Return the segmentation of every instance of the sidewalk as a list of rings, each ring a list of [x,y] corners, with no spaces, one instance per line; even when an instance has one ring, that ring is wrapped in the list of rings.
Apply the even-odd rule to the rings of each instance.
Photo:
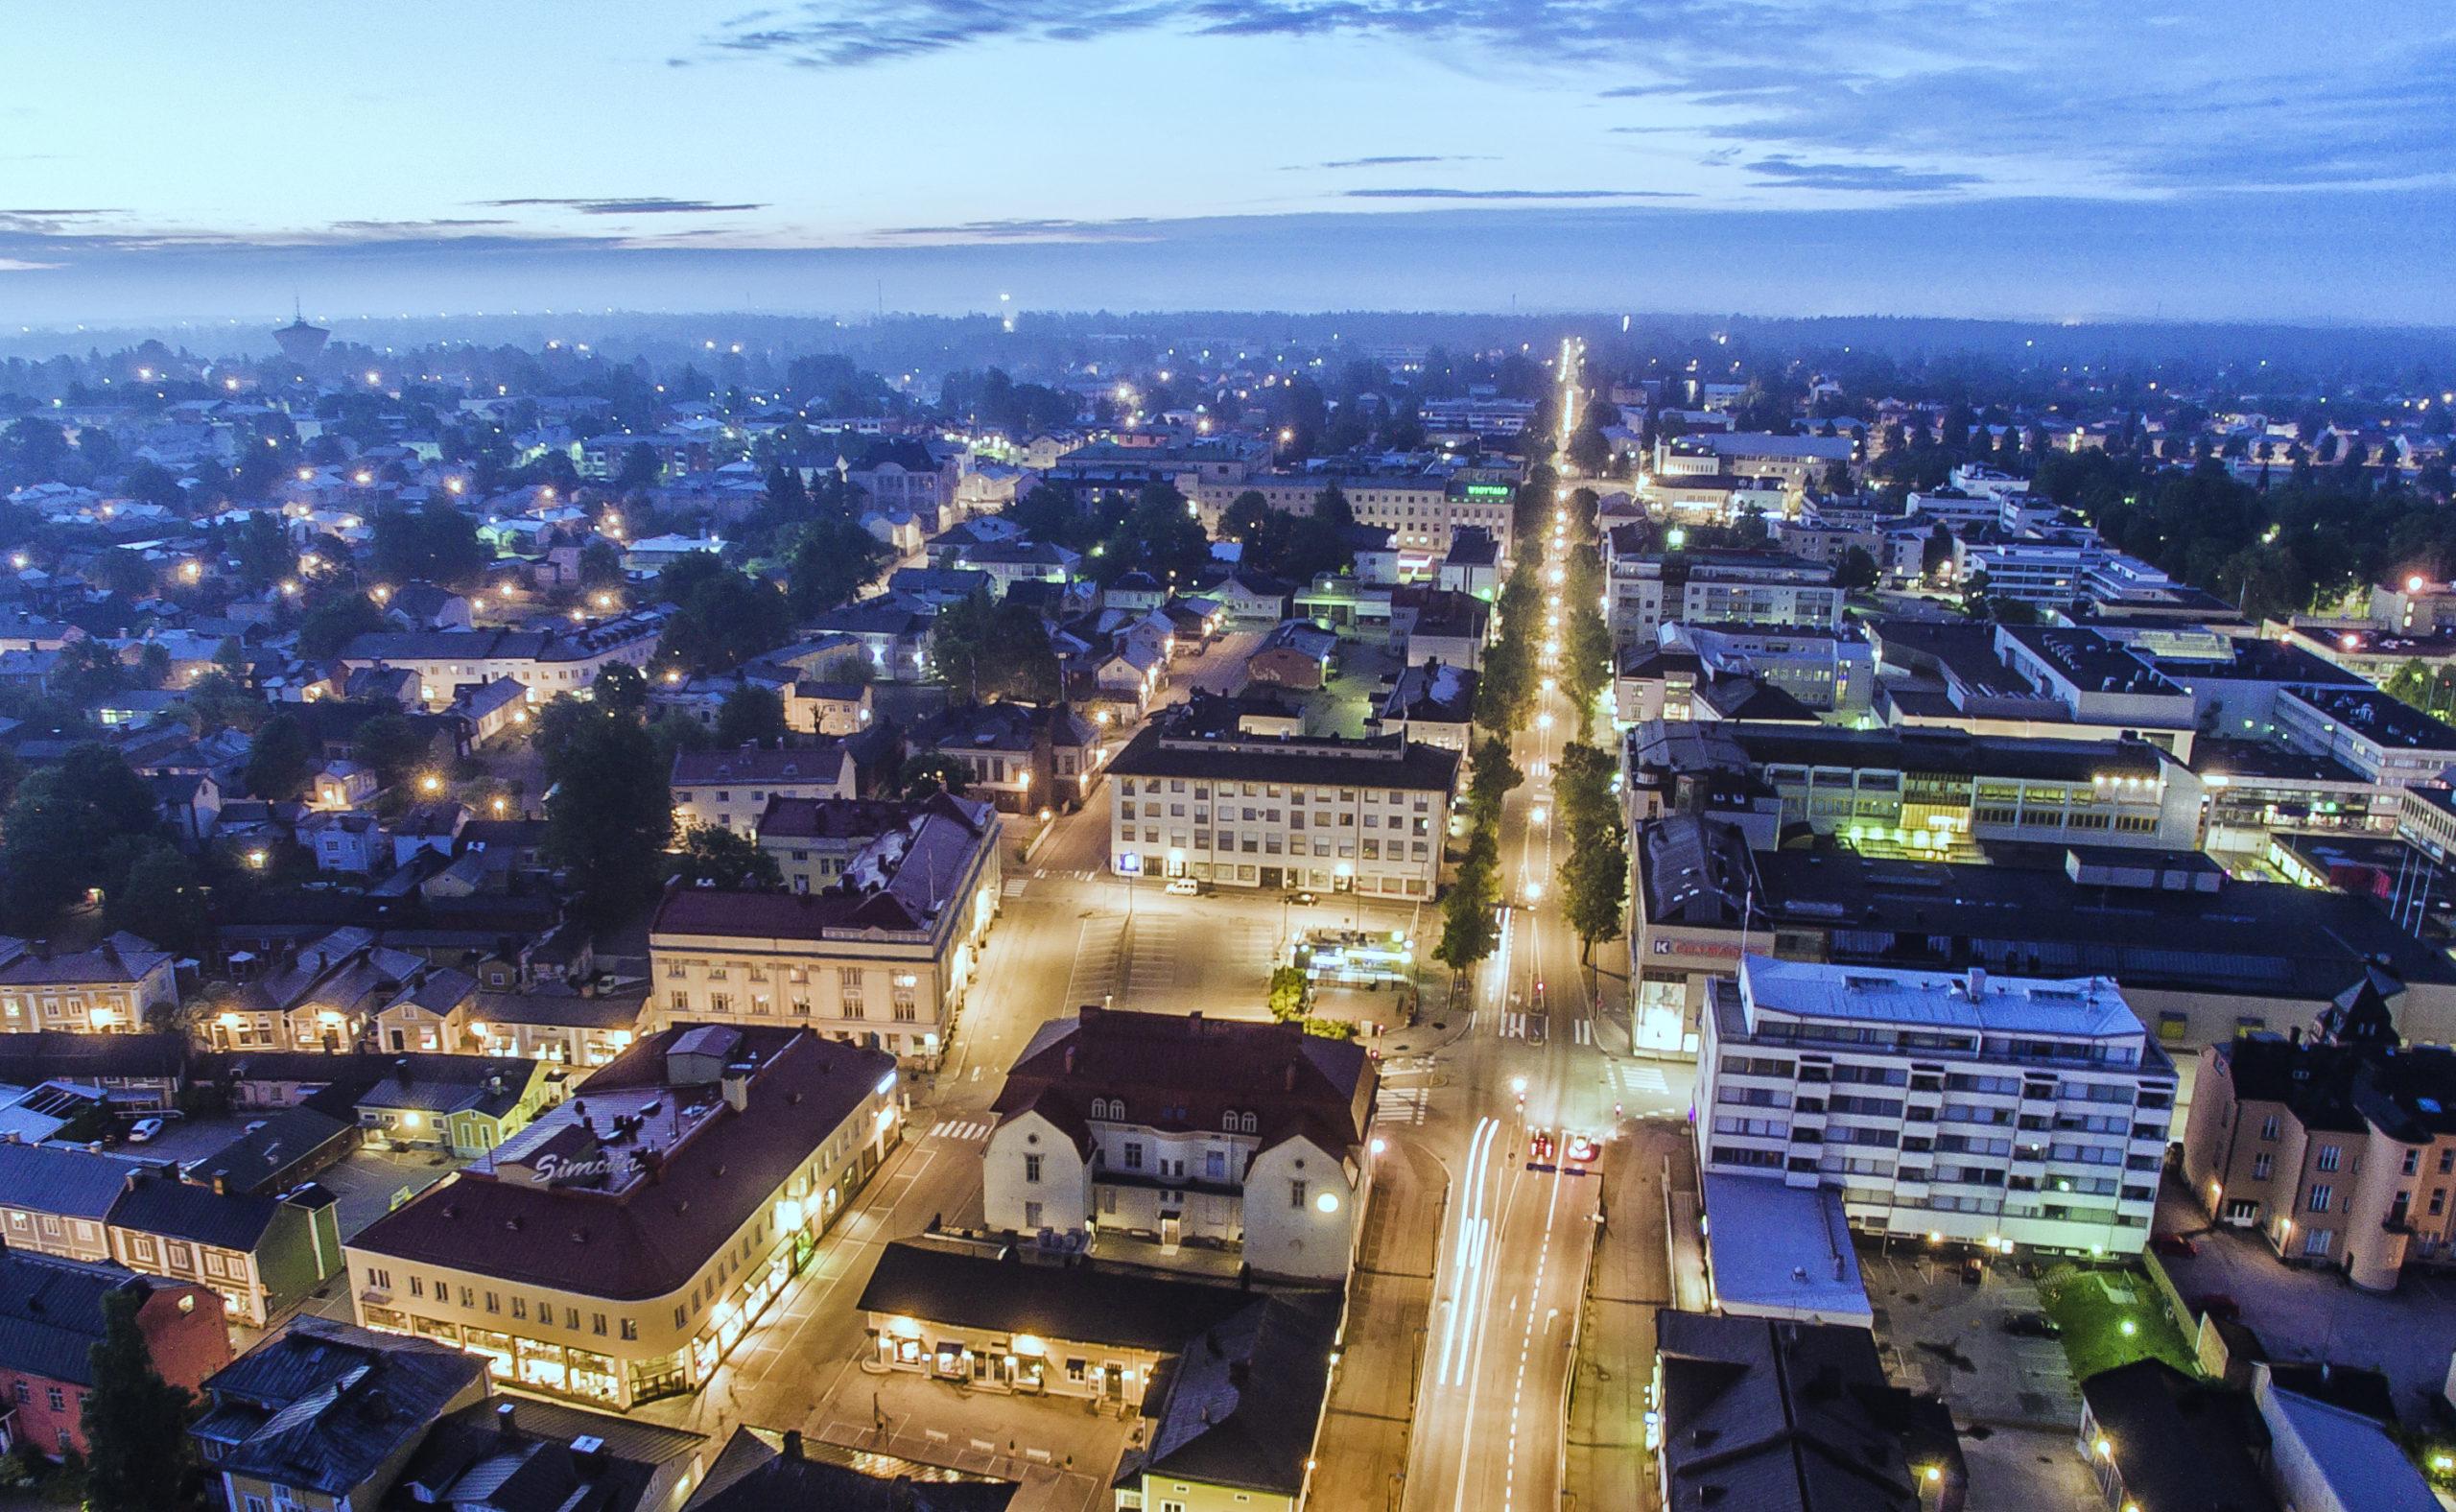
[[[1670,1258],[1665,1232],[1664,1160],[1671,1156],[1678,1184],[1683,1142],[1678,1133],[1624,1122],[1607,1156],[1607,1221],[1588,1277],[1568,1415],[1562,1506],[1579,1512],[1618,1512],[1656,1505],[1651,1455],[1646,1453],[1644,1421],[1652,1380],[1656,1311],[1671,1301]]]
[[[1395,1142],[1382,1156],[1358,1262],[1353,1277],[1344,1349],[1334,1376],[1319,1436],[1320,1463],[1307,1505],[1349,1512],[1376,1512],[1396,1507],[1408,1457],[1417,1375],[1428,1332],[1439,1239],[1447,1197],[1447,1177],[1439,1163],[1419,1145]]]

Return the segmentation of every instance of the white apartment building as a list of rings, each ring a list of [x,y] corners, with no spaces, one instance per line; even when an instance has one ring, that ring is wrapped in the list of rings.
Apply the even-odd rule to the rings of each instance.
[[[1664,623],[1839,628],[1848,593],[1834,583],[1833,566],[1776,552],[1658,552],[1642,548],[1648,532],[1624,528],[1606,533],[1603,550],[1608,618],[1618,650],[1653,645]]]
[[[1790,961],[1744,956],[1736,979],[1712,981],[1702,1021],[1695,1126],[1704,1171],[1781,1176],[1789,1185],[1838,1187],[1852,1222],[1869,1230],[1988,1246],[2114,1255],[2137,1253],[2147,1240],[2175,1101],[2176,1069],[2110,978],[2033,979]]]
[[[417,675],[419,706],[432,713],[450,706],[463,686],[488,684],[508,677],[521,683],[531,703],[543,703],[559,695],[584,693],[603,669],[618,662],[637,668],[646,667],[663,632],[663,615],[647,611],[567,631],[514,630],[502,628],[365,633],[354,638],[343,650],[340,660],[348,672],[383,667],[412,671]]]
[[[1300,887],[1407,899],[1429,899],[1436,890],[1461,760],[1458,752],[1399,735],[1356,739],[1251,736],[1235,729],[1200,732],[1182,720],[1144,730],[1109,766],[1117,790],[1112,811],[1111,866],[1119,876],[1184,876],[1266,890]]]
[[[1461,481],[1446,471],[1338,475],[1325,472],[1265,473],[1236,481],[1205,479],[1195,485],[1193,500],[1207,529],[1215,530],[1239,497],[1249,491],[1259,493],[1272,508],[1302,517],[1311,515],[1321,492],[1336,484],[1360,525],[1391,531],[1395,549],[1437,562],[1449,553],[1457,530],[1470,527],[1487,531],[1505,555],[1511,529],[1513,489],[1504,483]]]
[[[990,1228],[1086,1242],[1098,1254],[1110,1237],[1133,1236],[1138,1258],[1165,1264],[1182,1248],[1236,1254],[1263,1276],[1344,1282],[1355,1251],[1372,1169],[1367,1141],[1379,1081],[1362,1046],[1307,1035],[1294,1024],[1222,1021],[1196,1014],[1119,1012],[1086,1004],[1075,1017],[1044,1023],[1009,1073],[994,1107],[999,1119],[983,1152],[983,1213]]]
[[[2456,729],[2374,689],[2314,685],[2280,689],[2275,701],[2279,734],[2285,744],[2307,753],[2331,757],[2385,789],[2444,785],[2450,768],[2456,767]]]

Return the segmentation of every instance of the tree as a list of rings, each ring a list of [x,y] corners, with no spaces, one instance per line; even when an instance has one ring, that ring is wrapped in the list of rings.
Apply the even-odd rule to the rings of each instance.
[[[676,607],[667,622],[657,659],[697,673],[727,671],[786,642],[791,634],[791,614],[785,596],[731,568],[710,553],[692,553],[659,575],[657,595]]]
[[[374,603],[364,594],[350,593],[330,598],[314,608],[301,621],[297,634],[297,651],[300,658],[314,663],[336,658],[359,634],[382,632],[390,624]]]
[[[1523,775],[1513,760],[1505,739],[1489,736],[1475,745],[1467,797],[1468,815],[1471,826],[1478,828],[1499,825],[1506,793],[1523,784]]]
[[[646,443],[635,443],[624,453],[613,481],[615,488],[626,493],[652,487],[662,480],[664,467],[654,449]]]
[[[610,542],[601,538],[592,538],[580,550],[578,566],[579,584],[583,590],[619,589],[627,582],[621,551]]]
[[[152,791],[111,746],[85,741],[70,748],[58,763],[30,774],[19,784],[0,834],[0,912],[20,933],[41,933],[63,909],[91,887],[114,888],[129,859],[128,841],[154,837],[159,826]]]
[[[1463,971],[1491,955],[1499,945],[1497,855],[1497,830],[1480,828],[1473,835],[1465,857],[1443,902],[1443,931],[1432,954],[1454,972]]]
[[[773,890],[782,886],[782,874],[774,857],[756,842],[720,826],[705,825],[689,829],[672,864],[672,875],[686,886],[731,890]]]
[[[52,677],[56,691],[72,699],[83,701],[107,696],[126,687],[130,679],[129,669],[121,662],[117,650],[106,641],[90,638],[73,642],[60,649]]]
[[[1846,591],[1875,588],[1879,579],[1878,567],[1874,557],[1865,548],[1855,545],[1847,547],[1836,568],[1835,584]]]
[[[295,800],[312,779],[317,764],[317,748],[300,719],[286,712],[268,719],[253,738],[244,774],[248,792],[274,803]]]
[[[753,744],[771,749],[782,745],[788,733],[784,701],[773,690],[754,684],[744,684],[727,693],[720,707],[714,744],[728,750]]]
[[[877,576],[891,555],[885,544],[850,517],[836,515],[812,522],[801,529],[788,557],[788,594],[792,614],[804,618],[815,617],[847,602]]]
[[[590,700],[611,713],[638,717],[643,716],[648,706],[648,684],[645,676],[638,668],[623,662],[613,662],[602,668],[591,685]]]
[[[377,576],[395,581],[425,579],[451,586],[471,584],[483,572],[490,555],[477,536],[475,519],[455,509],[431,506],[413,510],[398,510],[376,517],[369,561]]]
[[[1955,538],[1948,524],[1940,520],[1933,527],[1922,547],[1922,572],[1925,577],[1933,578],[1943,566],[1953,560],[1955,553]]]
[[[923,799],[942,791],[960,797],[971,774],[962,764],[950,757],[932,751],[923,751],[911,756],[899,772],[899,787],[908,800]]]
[[[672,815],[667,767],[659,766],[657,745],[639,720],[591,705],[583,705],[567,738],[548,754],[546,774],[553,788],[546,804],[546,854],[570,874],[585,916],[602,923],[651,894],[664,868],[658,863],[672,835]]]
[[[1569,841],[1569,854],[1561,868],[1564,916],[1582,941],[1581,962],[1591,960],[1594,945],[1620,934],[1627,899],[1629,862],[1626,827],[1611,789],[1613,767],[1611,758],[1598,747],[1573,742],[1564,747],[1555,785],[1562,827]]]
[[[381,785],[389,787],[401,782],[431,756],[431,742],[426,729],[401,714],[381,714],[366,721],[357,729],[352,745],[352,759],[373,770]]]
[[[943,609],[932,627],[932,657],[938,673],[955,694],[968,700],[1052,701],[1061,694],[1061,671],[1046,626],[1030,606],[1008,599],[992,607],[984,596],[978,595]]]
[[[201,949],[211,928],[207,893],[192,862],[173,845],[156,840],[145,843],[128,868],[126,879],[106,895],[105,916],[111,929],[134,932],[174,952],[186,953]]]
[[[1299,1021],[1308,1016],[1311,1003],[1311,984],[1306,970],[1296,965],[1283,965],[1273,969],[1269,980],[1267,1008],[1273,1019],[1283,1022]]]
[[[188,1389],[166,1382],[156,1369],[138,1321],[139,1296],[116,1288],[102,1296],[104,1335],[89,1350],[92,1388],[82,1405],[81,1423],[90,1453],[85,1504],[92,1512],[177,1512],[201,1506],[201,1477],[193,1440],[186,1431],[192,1395]]]

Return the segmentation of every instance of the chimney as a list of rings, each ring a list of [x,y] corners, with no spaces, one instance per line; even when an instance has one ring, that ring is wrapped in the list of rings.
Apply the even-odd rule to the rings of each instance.
[[[410,1084],[413,1078],[412,1063],[406,1055],[395,1059],[393,1066],[395,1076],[405,1086]]]
[[[512,1436],[516,1430],[516,1404],[510,1400],[499,1400],[493,1409],[496,1427],[500,1435],[507,1437]]]
[[[804,1456],[804,1444],[802,1431],[797,1429],[788,1429],[782,1432],[781,1456],[790,1460],[800,1461]]]
[[[1979,1001],[1983,996],[1987,981],[1987,973],[1983,966],[1973,965],[1969,970],[1967,977],[1967,989],[1969,997],[1974,1002]]]
[[[747,1103],[747,1088],[749,1077],[747,1071],[740,1068],[728,1067],[721,1075],[720,1083],[720,1093],[726,1105],[737,1112],[746,1111]]]

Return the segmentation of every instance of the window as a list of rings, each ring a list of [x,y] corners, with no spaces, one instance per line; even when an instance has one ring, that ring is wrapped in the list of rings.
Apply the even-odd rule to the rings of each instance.
[[[2337,1146],[2329,1145],[2321,1146],[2317,1154],[2315,1169],[2323,1172],[2333,1172],[2339,1169],[2342,1157],[2342,1147]]]
[[[1024,1205],[1024,1227],[1027,1230],[1037,1231],[1042,1225],[1043,1204],[1037,1201],[1027,1201]]]
[[[1289,1182],[1289,1204],[1292,1209],[1301,1210],[1306,1206],[1309,1187],[1305,1180],[1300,1179]]]
[[[1042,1180],[1043,1156],[1036,1154],[1027,1154],[1024,1161],[1024,1178],[1027,1183],[1037,1184]]]
[[[2400,1173],[2409,1176],[2417,1174],[2419,1169],[2420,1151],[2416,1149],[2408,1149],[2403,1154],[2400,1166]]]
[[[2305,1234],[2302,1248],[2305,1257],[2323,1257],[2328,1254],[2332,1245],[2333,1230],[2312,1230]]]
[[[2308,1211],[2315,1213],[2327,1213],[2330,1209],[2333,1190],[2331,1184],[2318,1184],[2310,1189],[2306,1205]]]
[[[2264,1118],[2260,1128],[2259,1137],[2265,1141],[2275,1141],[2279,1135],[2279,1119],[2278,1115],[2272,1114]]]
[[[628,1317],[620,1319],[620,1337],[626,1340],[636,1340],[638,1336],[638,1327],[636,1319]]]
[[[55,1385],[47,1388],[47,1400],[49,1407],[55,1411],[65,1410],[65,1399],[60,1387]]]
[[[2252,1174],[2254,1180],[2266,1180],[2272,1175],[2274,1156],[2264,1152],[2255,1155]]]
[[[1128,1142],[1123,1146],[1124,1165],[1127,1169],[1142,1169],[1144,1163],[1144,1147],[1140,1142]]]

